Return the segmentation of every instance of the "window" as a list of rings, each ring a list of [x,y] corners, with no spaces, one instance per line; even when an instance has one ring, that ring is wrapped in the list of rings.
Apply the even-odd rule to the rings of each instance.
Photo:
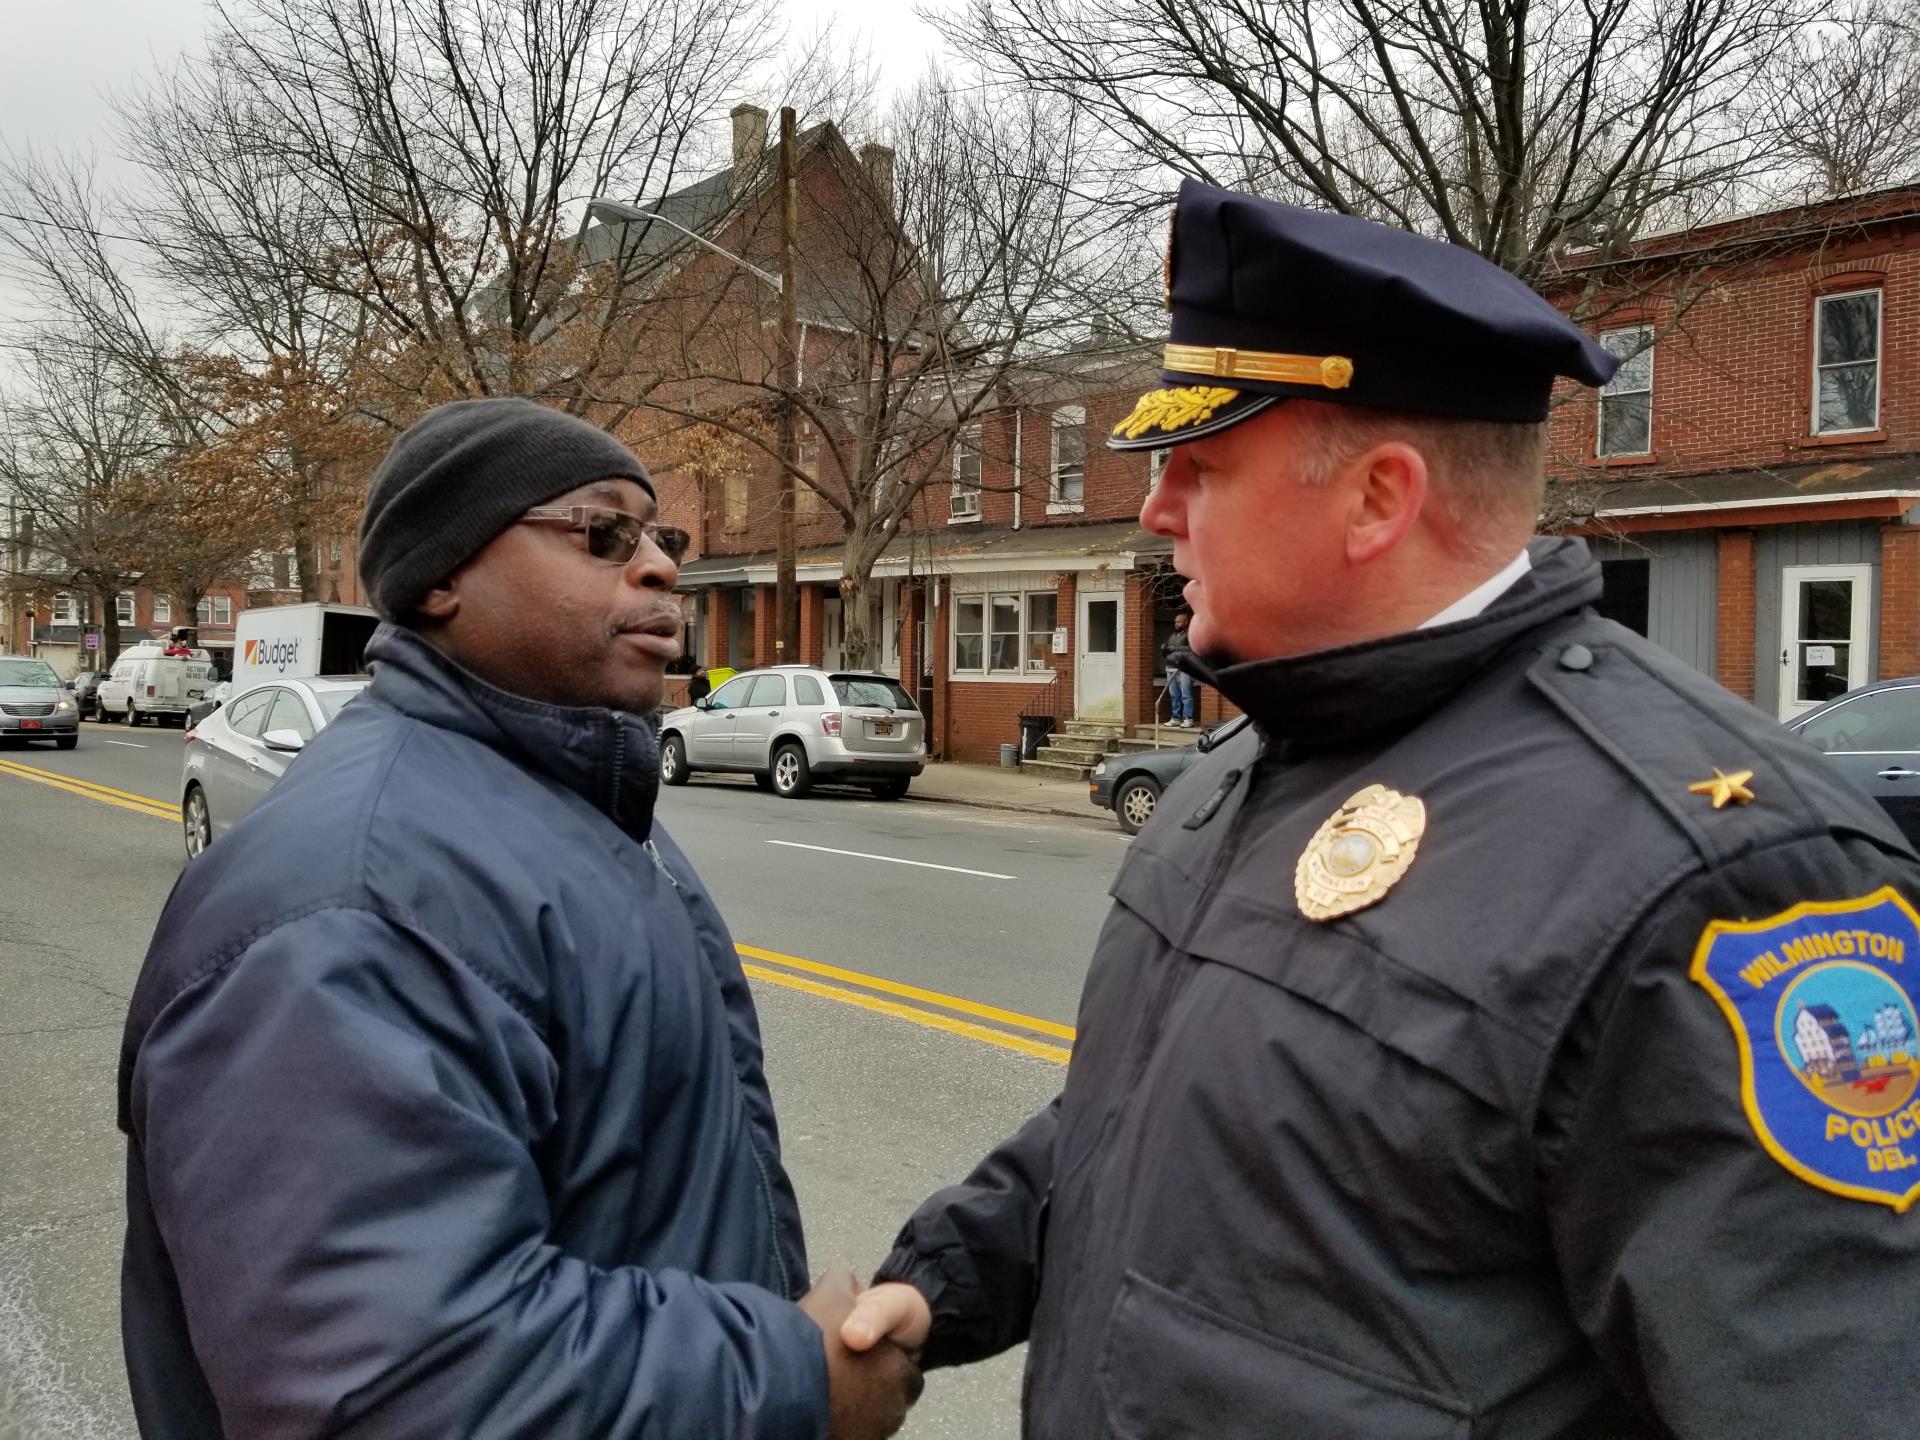
[[[747,524],[748,493],[747,478],[738,473],[726,476],[723,484],[724,528],[729,531],[743,530]]]
[[[786,678],[780,675],[765,674],[755,677],[753,686],[746,704],[747,708],[771,708],[785,705],[787,693]]]
[[[956,597],[954,615],[953,671],[980,674],[1051,670],[1053,663],[1050,643],[1057,624],[1057,595],[1053,590]]]
[[[1031,592],[1026,595],[1027,618],[1026,665],[1027,670],[1047,670],[1052,667],[1051,650],[1053,632],[1057,624],[1057,594],[1053,592]]]
[[[73,596],[64,592],[55,595],[53,602],[51,623],[55,625],[74,625],[80,623],[77,606]]]
[[[263,721],[272,702],[279,692],[279,686],[268,686],[248,693],[230,703],[226,710],[226,722],[229,728],[242,735],[257,736],[261,733]]]
[[[744,708],[752,683],[758,677],[747,675],[733,678],[712,693],[709,699],[710,708],[718,709]]]
[[[810,519],[818,516],[821,511],[821,497],[814,485],[795,478],[795,513],[797,519]],[[796,464],[807,477],[817,481],[819,473],[820,445],[818,441],[799,442],[796,451]]]
[[[1878,428],[1881,291],[1869,290],[1818,298],[1815,318],[1814,431],[1819,434],[1871,431]]]
[[[979,519],[980,509],[981,456],[978,428],[969,428],[961,433],[955,444],[952,460],[952,487],[950,497],[950,521]]]
[[[1164,472],[1170,455],[1170,448],[1162,448],[1149,451],[1149,489],[1157,487]]]
[[[340,568],[341,560],[341,542],[336,536],[330,541],[329,556],[329,563],[331,568],[336,570]]]
[[[985,597],[957,597],[955,603],[953,668],[957,671],[984,671],[984,625]]]
[[[820,706],[825,704],[824,696],[818,683],[812,676],[803,674],[795,677],[796,704],[807,706]]]
[[[1602,561],[1603,592],[1594,609],[1601,615],[1643,636],[1648,635],[1651,563],[1649,559],[1632,558]]]
[[[1653,382],[1653,329],[1649,324],[1604,332],[1599,338],[1601,346],[1622,362],[1614,377],[1601,390],[1599,399],[1598,446],[1599,456],[1640,455],[1650,453],[1651,401]]]
[[[862,675],[832,675],[829,680],[841,704],[851,706],[877,706],[896,710],[915,711],[917,707],[904,688],[891,678]]]
[[[131,592],[121,592],[115,595],[116,619],[120,625],[133,625],[135,618],[135,595]]]
[[[199,624],[224,626],[232,624],[232,601],[230,596],[206,596],[201,599],[197,608],[196,615]]]
[[[166,625],[171,623],[171,616],[172,604],[170,595],[158,594],[153,599],[153,622],[157,625]]]
[[[1080,406],[1068,406],[1056,411],[1052,418],[1052,459],[1049,513],[1082,509],[1084,496],[1085,412]]]
[[[289,729],[303,741],[313,739],[314,730],[304,702],[294,690],[280,689],[263,728],[263,734]]]
[[[1903,686],[1863,695],[1841,704],[1805,725],[1799,733],[1823,752],[1920,752],[1920,687]]]

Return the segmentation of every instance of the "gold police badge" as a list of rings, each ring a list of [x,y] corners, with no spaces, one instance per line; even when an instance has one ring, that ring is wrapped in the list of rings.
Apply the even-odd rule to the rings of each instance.
[[[1295,875],[1296,900],[1304,917],[1321,922],[1349,914],[1377,903],[1399,881],[1413,861],[1426,826],[1424,802],[1375,783],[1358,792],[1318,829],[1297,863]]]

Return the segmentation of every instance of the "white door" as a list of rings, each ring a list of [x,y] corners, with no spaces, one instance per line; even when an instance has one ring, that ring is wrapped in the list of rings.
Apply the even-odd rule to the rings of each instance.
[[[1779,718],[1785,721],[1843,693],[1867,683],[1869,622],[1872,599],[1872,569],[1870,565],[1783,566],[1779,668]]]
[[[1076,713],[1080,718],[1118,720],[1123,717],[1123,617],[1122,594],[1083,593],[1079,596],[1076,659]]]
[[[842,614],[842,600],[836,595],[823,600],[823,668],[832,671],[842,669],[842,647],[843,637]]]

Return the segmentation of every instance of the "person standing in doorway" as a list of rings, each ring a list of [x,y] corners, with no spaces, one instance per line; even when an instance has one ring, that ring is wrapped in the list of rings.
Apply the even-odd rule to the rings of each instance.
[[[1192,654],[1188,633],[1189,613],[1183,610],[1174,617],[1174,629],[1162,646],[1171,713],[1170,724],[1172,728],[1195,729],[1197,718],[1197,682],[1194,676],[1183,667]]]

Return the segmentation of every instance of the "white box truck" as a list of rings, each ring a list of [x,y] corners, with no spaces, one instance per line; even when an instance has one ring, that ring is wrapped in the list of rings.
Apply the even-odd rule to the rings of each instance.
[[[379,622],[378,614],[367,607],[313,602],[243,610],[236,623],[233,684],[234,694],[258,682],[279,677],[341,676],[364,673],[363,651]]]

